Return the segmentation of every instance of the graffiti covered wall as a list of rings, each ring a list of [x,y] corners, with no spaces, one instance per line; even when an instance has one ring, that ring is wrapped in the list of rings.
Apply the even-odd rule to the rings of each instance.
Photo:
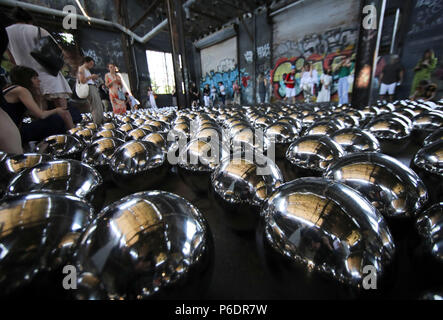
[[[355,49],[358,37],[359,2],[344,0],[326,1],[314,0],[315,1],[304,2],[274,17],[273,67],[270,74],[273,87],[273,96],[278,99],[285,98],[285,86],[283,80],[283,76],[290,71],[293,63],[296,67],[296,91],[298,100],[302,98],[299,84],[303,65],[305,61],[312,62],[320,77],[326,68],[332,68],[346,57],[355,57]],[[336,100],[338,76],[333,74],[334,80],[331,91],[331,99]],[[353,81],[353,69],[349,81],[351,85]]]
[[[237,38],[233,37],[215,45],[201,50],[201,62],[202,78],[200,82],[201,91],[207,83],[210,87],[215,86],[218,90],[218,82],[223,82],[227,95],[227,99],[231,99],[233,92],[232,86],[239,77],[239,73],[237,63]]]

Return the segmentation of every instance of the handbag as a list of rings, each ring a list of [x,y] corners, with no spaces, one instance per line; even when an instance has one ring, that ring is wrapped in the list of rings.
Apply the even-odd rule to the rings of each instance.
[[[89,93],[89,85],[86,83],[82,83],[78,80],[77,79],[75,90],[77,95],[80,99],[84,99],[88,97]]]
[[[62,51],[54,39],[50,35],[45,37],[41,37],[41,29],[39,26],[38,31],[38,40],[36,41],[36,45],[30,54],[41,66],[45,68],[48,73],[56,77],[62,68],[63,68],[64,64],[63,54]]]

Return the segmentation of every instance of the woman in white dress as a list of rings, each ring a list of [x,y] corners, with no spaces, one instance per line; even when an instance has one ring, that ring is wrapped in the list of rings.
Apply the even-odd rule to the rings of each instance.
[[[329,74],[331,73],[329,69],[326,69],[324,73],[321,75],[320,80],[322,84],[322,87],[318,95],[317,101],[315,102],[330,102],[331,88],[332,80],[332,76]]]
[[[157,110],[158,109],[156,103],[155,98],[155,94],[153,90],[152,91],[152,87],[148,87],[148,94],[150,106],[152,108],[155,110]]]
[[[27,67],[35,70],[38,74],[41,82],[40,89],[46,100],[53,101],[56,107],[66,107],[68,98],[72,93],[68,83],[61,73],[59,72],[57,76],[52,76],[29,54],[34,48],[39,36],[39,27],[32,25],[32,16],[27,12],[20,8],[16,8],[14,14],[14,18],[18,22],[6,28],[9,39],[8,50],[7,52],[13,64]],[[49,32],[40,27],[42,37],[48,36]]]

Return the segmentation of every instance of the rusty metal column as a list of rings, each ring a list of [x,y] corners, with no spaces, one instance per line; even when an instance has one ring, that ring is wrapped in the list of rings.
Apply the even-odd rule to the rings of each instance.
[[[185,108],[190,106],[189,95],[188,97],[189,79],[185,46],[183,16],[182,0],[166,0],[168,15],[168,21],[170,33],[175,80],[176,86],[178,108]]]
[[[386,0],[362,0],[361,5],[360,29],[358,43],[355,71],[355,77],[352,98],[352,105],[356,107],[362,108],[372,102],[371,99],[372,83],[375,72],[379,46],[380,43],[384,16],[386,4]]]

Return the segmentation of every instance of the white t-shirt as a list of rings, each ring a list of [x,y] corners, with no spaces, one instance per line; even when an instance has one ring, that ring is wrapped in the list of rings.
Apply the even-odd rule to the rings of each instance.
[[[92,75],[89,69],[85,68],[83,68],[85,77],[86,78],[90,77]],[[94,85],[95,85],[95,82],[91,79],[90,78],[87,82],[87,84]]]
[[[8,47],[17,65],[24,66],[34,69],[38,74],[41,82],[40,87],[42,94],[73,94],[68,83],[61,73],[59,72],[57,76],[53,76],[47,72],[45,68],[38,63],[30,54],[35,47],[38,36],[38,27],[30,24],[14,24],[6,28],[9,40]],[[48,36],[50,34],[45,29],[40,28],[42,37]]]
[[[226,86],[222,85],[219,87],[220,91],[221,96],[222,95],[226,95],[225,88],[225,87]]]

